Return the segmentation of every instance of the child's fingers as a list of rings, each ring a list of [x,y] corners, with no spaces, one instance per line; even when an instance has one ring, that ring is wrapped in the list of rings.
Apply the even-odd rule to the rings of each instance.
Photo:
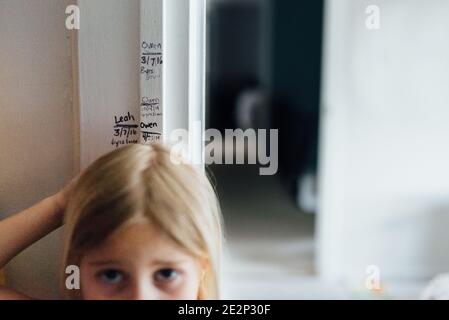
[[[74,187],[76,184],[78,180],[78,176],[77,176],[71,180],[66,186],[55,195],[55,200],[58,208],[61,213],[65,211],[67,204],[69,200]]]

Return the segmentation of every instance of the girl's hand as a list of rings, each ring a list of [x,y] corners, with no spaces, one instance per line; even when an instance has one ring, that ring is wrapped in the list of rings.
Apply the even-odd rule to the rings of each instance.
[[[75,178],[60,191],[52,196],[46,198],[29,208],[0,222],[0,269],[5,266],[8,262],[25,249],[51,232],[62,226],[65,212],[74,187],[79,178]],[[4,290],[0,290],[0,300],[11,295]]]
[[[61,190],[56,194],[52,197],[55,205],[56,206],[57,214],[61,217],[59,218],[63,219],[66,208],[72,192],[73,188],[76,183],[79,177],[75,177]]]

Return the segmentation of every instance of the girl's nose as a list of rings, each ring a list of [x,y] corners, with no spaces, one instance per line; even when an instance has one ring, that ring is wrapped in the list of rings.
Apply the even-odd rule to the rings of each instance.
[[[130,291],[131,293],[130,300],[161,300],[162,296],[160,290],[156,287],[154,285],[151,281],[145,280],[138,280]]]

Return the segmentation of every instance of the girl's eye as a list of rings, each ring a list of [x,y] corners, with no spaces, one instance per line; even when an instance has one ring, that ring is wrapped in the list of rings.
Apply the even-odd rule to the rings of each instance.
[[[102,272],[99,275],[102,282],[109,284],[119,284],[117,283],[123,282],[122,281],[124,277],[123,273],[117,270],[111,270],[106,270]]]
[[[179,274],[176,270],[166,268],[168,269],[162,269],[156,272],[155,276],[155,280],[158,282],[170,282],[175,280],[178,278]]]

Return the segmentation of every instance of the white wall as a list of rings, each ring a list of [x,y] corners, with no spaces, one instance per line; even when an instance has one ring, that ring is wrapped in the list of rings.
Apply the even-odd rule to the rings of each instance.
[[[447,146],[449,135],[449,44],[448,40],[449,20],[449,2],[444,0],[423,1],[419,0],[340,0],[327,2],[322,135],[320,168],[319,255],[319,270],[326,278],[360,280],[364,278],[366,265],[379,265],[383,279],[409,279],[429,276],[437,272],[449,271],[449,150]],[[366,7],[372,4],[378,5],[381,11],[381,30],[371,31],[365,27]]]
[[[140,29],[140,0],[79,0],[81,23],[78,40],[80,107],[80,146],[81,168],[84,168],[106,152],[113,150],[115,146],[111,144],[113,139],[126,142],[126,136],[114,137],[115,116],[125,116],[129,111],[134,117],[136,121],[128,121],[127,124],[140,124],[139,79]],[[139,140],[139,135],[132,135],[127,140]]]
[[[45,197],[59,190],[72,175],[73,161],[73,126],[71,48],[70,32],[65,29],[65,9],[70,1],[62,0],[41,0],[37,1],[23,0],[1,0],[0,5],[0,196],[0,218],[4,218],[31,205]],[[55,233],[39,242],[12,261],[7,269],[8,282],[14,287],[27,293],[43,297],[55,297],[57,289],[59,234]]]

